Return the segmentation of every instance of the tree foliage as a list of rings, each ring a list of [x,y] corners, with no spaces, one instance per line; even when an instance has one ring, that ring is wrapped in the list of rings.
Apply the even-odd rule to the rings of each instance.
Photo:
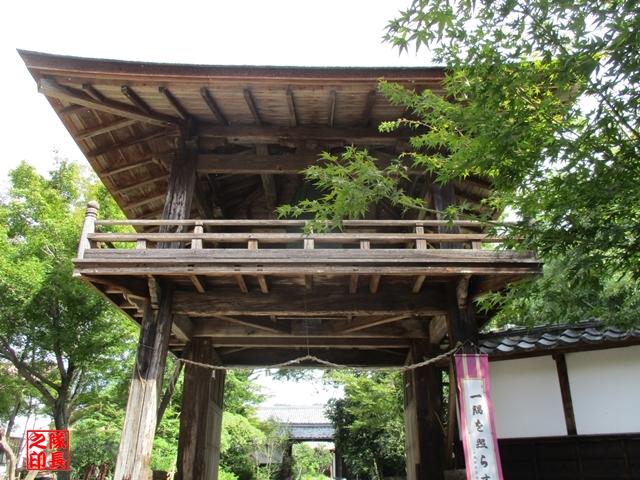
[[[293,480],[324,480],[328,477],[326,475],[330,470],[332,462],[332,453],[326,446],[322,445],[312,446],[306,443],[293,444]]]
[[[327,412],[334,426],[336,448],[342,455],[351,473],[364,478],[381,479],[385,476],[405,476],[404,443],[403,396],[402,376],[396,372],[350,372],[337,370],[328,374],[331,381],[344,387],[344,398],[329,401]]]
[[[518,247],[536,250],[543,258],[563,267],[568,286],[594,296],[606,291],[631,291],[622,285],[640,278],[640,147],[639,143],[640,75],[640,10],[635,2],[613,1],[483,0],[415,0],[389,24],[385,39],[401,51],[416,48],[427,48],[435,61],[448,67],[442,91],[415,91],[382,81],[380,89],[393,103],[407,108],[411,116],[381,125],[380,129],[413,128],[412,150],[403,154],[405,160],[425,169],[439,184],[478,175],[493,182],[494,194],[483,203],[501,212],[507,206],[519,223],[507,231]],[[362,177],[387,176],[372,163],[345,187],[326,181],[318,170],[335,168],[315,165],[313,174],[321,190],[333,192],[322,200],[331,203],[345,193],[332,191],[342,187],[353,197],[358,197]],[[549,282],[530,287],[537,301],[550,296]],[[561,315],[574,310],[590,316],[603,314],[599,306],[591,310],[567,305]],[[512,309],[533,307],[521,299],[512,303],[512,295],[499,298]],[[338,211],[334,207],[298,204],[309,213]],[[458,204],[454,215],[470,218],[474,213]],[[362,208],[339,212],[339,218],[362,215]],[[626,315],[611,301],[612,310],[605,317],[614,318]],[[400,195],[397,185],[387,185],[394,196]],[[555,274],[559,266],[547,270]],[[491,307],[499,300],[493,296]]]
[[[10,173],[10,190],[0,204],[0,358],[12,365],[16,373],[36,394],[46,413],[52,416],[56,428],[65,429],[102,400],[112,377],[121,375],[127,367],[135,339],[133,326],[81,281],[72,279],[72,263],[79,236],[85,201],[89,194],[103,188],[82,175],[77,164],[59,160],[48,177],[41,176],[31,167],[23,163]]]
[[[577,260],[568,265],[576,273],[598,272],[602,275],[627,271],[637,278],[640,273],[640,208],[640,190],[635,179],[640,177],[639,145],[640,71],[640,15],[635,2],[553,1],[549,0],[480,2],[461,0],[450,2],[415,0],[407,10],[389,24],[387,39],[401,49],[424,46],[431,49],[437,60],[452,68],[446,83],[446,93],[455,100],[449,110],[431,111],[432,95],[391,94],[392,100],[407,105],[420,116],[420,123],[434,130],[417,136],[412,143],[418,149],[439,144],[450,153],[434,170],[441,181],[474,172],[490,178],[496,187],[495,202],[513,207],[524,225],[517,233],[525,238],[525,244],[548,256],[565,255]]]

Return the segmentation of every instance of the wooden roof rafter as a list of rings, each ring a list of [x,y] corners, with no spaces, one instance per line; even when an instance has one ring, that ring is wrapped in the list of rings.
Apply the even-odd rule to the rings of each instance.
[[[38,82],[38,90],[46,96],[69,102],[74,105],[93,109],[113,114],[120,117],[127,118],[138,121],[166,127],[176,127],[179,123],[176,118],[161,114],[149,113],[120,102],[106,99],[102,103],[96,100],[85,92],[73,88],[58,84],[55,80],[45,78],[41,78]]]

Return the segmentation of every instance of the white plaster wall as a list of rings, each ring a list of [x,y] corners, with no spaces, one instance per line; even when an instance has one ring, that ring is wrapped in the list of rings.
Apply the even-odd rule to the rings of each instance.
[[[490,380],[497,434],[499,438],[508,438],[567,435],[557,372],[555,363],[551,356],[543,356],[531,358],[490,362]]]
[[[592,434],[640,432],[640,346],[630,346],[630,347],[571,353],[566,355],[568,373],[577,431],[578,434]]]

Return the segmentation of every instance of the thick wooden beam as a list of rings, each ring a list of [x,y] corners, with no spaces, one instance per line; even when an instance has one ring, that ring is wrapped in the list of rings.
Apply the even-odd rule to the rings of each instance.
[[[150,154],[138,159],[136,162],[131,163],[107,170],[101,171],[97,171],[98,175],[102,177],[110,177],[118,174],[124,172],[136,169],[141,167],[145,167],[153,164],[160,165],[158,158],[163,155],[170,155],[167,153],[162,154]]]
[[[438,212],[436,215],[438,220],[446,219],[444,213],[448,207],[456,205],[457,201],[453,184],[440,185],[435,182],[431,183],[431,194],[433,201],[433,207]],[[459,233],[459,227],[455,226],[437,226],[438,233]],[[441,245],[441,248],[450,248],[448,249],[464,248],[463,244],[455,243],[447,243]]]
[[[184,106],[180,102],[167,87],[161,86],[157,89],[167,100],[171,105],[175,111],[182,120],[190,120],[191,116]]]
[[[176,133],[174,130],[162,128],[140,135],[135,135],[128,139],[122,142],[101,147],[88,151],[85,155],[88,157],[94,157],[125,148],[138,145],[158,138],[169,136]]]
[[[174,313],[188,315],[192,317],[209,317],[217,315],[239,316],[246,315],[269,316],[294,315],[303,317],[313,315],[340,316],[393,316],[401,314],[411,314],[427,316],[441,315],[446,313],[445,304],[442,300],[443,294],[417,296],[403,288],[390,285],[377,294],[362,292],[347,296],[335,289],[315,287],[313,291],[305,291],[300,294],[292,295],[290,290],[278,290],[273,288],[268,295],[252,292],[244,294],[235,289],[219,288],[214,292],[200,294],[193,292],[179,291],[175,293]]]
[[[296,109],[295,100],[293,91],[290,86],[286,92],[287,102],[289,113],[289,127],[295,127],[299,125],[298,117]]]
[[[131,386],[122,440],[120,445],[114,477],[115,480],[129,480],[150,478],[151,473],[149,467],[154,434],[156,426],[158,405],[172,323],[173,285],[164,284],[160,287],[158,311],[154,322],[150,301],[145,304],[143,321],[134,376]],[[195,170],[196,158],[193,154],[194,145],[181,141],[178,146],[178,156],[172,167],[170,180],[163,213],[163,220],[179,220],[187,218],[190,212],[196,175]],[[149,290],[158,289],[158,283],[150,276]],[[161,227],[160,231],[166,231],[166,227]],[[165,243],[162,247],[172,246]]]
[[[446,316],[439,316],[432,319],[429,324],[429,342],[434,345],[439,345],[442,340],[447,334],[447,320]]]
[[[362,115],[362,124],[365,126],[369,126],[371,123],[371,115],[373,107],[375,103],[376,97],[376,90],[371,90],[367,95]]]
[[[219,154],[199,153],[198,158],[198,171],[203,174],[245,174],[250,175],[275,174],[291,175],[298,174],[305,169],[320,162],[320,151],[291,154],[268,155],[234,154]],[[388,154],[372,151],[372,155],[378,158],[377,162],[380,168],[386,168],[394,157]],[[421,174],[425,171],[407,164],[407,174]]]
[[[87,82],[88,83],[83,83],[82,88],[86,93],[92,97],[92,98],[101,103],[104,103],[106,99],[103,94],[96,89],[92,84]]]
[[[185,315],[174,315],[172,323],[172,333],[180,340],[186,342],[190,340],[193,334],[194,328],[193,324],[189,318]]]
[[[428,339],[428,333],[414,325],[409,324],[405,321],[401,324],[389,324],[360,330],[350,333],[346,336],[336,332],[342,328],[348,327],[348,320],[324,320],[312,326],[305,326],[300,320],[290,321],[291,332],[260,330],[254,326],[246,326],[219,321],[218,317],[194,318],[193,336],[211,337],[215,339],[228,338],[282,339],[289,338],[308,339],[306,338],[335,339],[345,338],[354,339],[398,339],[417,338]],[[241,318],[251,322],[278,325],[265,317],[253,317],[246,316],[233,318]]]
[[[129,100],[129,101],[139,109],[148,115],[152,115],[153,113],[152,109],[149,106],[132,88],[127,85],[121,85],[121,91]]]
[[[412,442],[412,465],[407,465],[408,479],[417,480],[444,480],[444,434],[440,419],[440,415],[442,407],[442,373],[438,367],[431,365],[408,372],[406,378],[415,411],[415,424],[413,428],[411,438],[407,438],[407,442]],[[427,343],[420,341],[414,341],[411,348],[411,360],[416,363],[438,354],[437,350],[431,348]]]
[[[130,192],[146,186],[154,184],[158,182],[165,181],[169,178],[169,174],[161,174],[161,175],[150,178],[142,181],[138,181],[134,183],[119,187],[118,187],[110,192],[114,195],[124,195]]]
[[[399,314],[401,315],[366,318],[360,318],[355,320],[340,328],[336,329],[336,333],[345,334],[367,329],[386,324],[393,323],[410,318],[411,314]]]
[[[109,113],[122,117],[142,122],[164,126],[174,126],[178,125],[178,119],[173,117],[157,113],[150,114],[128,104],[107,99],[103,102],[99,102],[83,91],[60,85],[53,80],[42,78],[38,80],[38,89],[40,93],[50,97],[69,102],[75,105]]]
[[[130,387],[125,419],[114,475],[114,480],[125,480],[151,478],[150,464],[152,445],[156,427],[157,414],[168,347],[172,320],[171,310],[173,297],[170,285],[163,285],[160,304],[157,313],[153,311],[149,302],[145,303],[144,314],[133,377]]]
[[[162,216],[163,219],[178,220],[189,218],[195,189],[196,177],[197,156],[196,155],[197,145],[195,140],[190,140],[179,139],[177,147],[177,157],[171,166],[168,190],[166,194],[165,204]],[[164,226],[160,227],[160,232],[166,232],[167,228]]]
[[[277,326],[273,321],[260,318],[233,317],[225,315],[215,315],[215,318],[231,323],[241,325],[260,330],[273,333],[287,334],[289,332],[285,329]]]
[[[187,363],[185,370],[178,447],[176,480],[211,480],[217,478],[220,453],[220,441],[223,407],[225,371],[219,370],[214,371]],[[215,360],[217,356],[210,339],[197,338],[192,341],[190,352],[190,360],[208,364],[217,363]]]
[[[331,90],[329,96],[329,113],[328,120],[327,122],[329,127],[333,127],[334,125],[335,115],[336,101],[336,97],[337,95],[335,90]]]
[[[258,125],[262,125],[263,123],[262,119],[255,101],[251,91],[249,88],[244,88],[243,93],[244,97],[247,104],[255,121]]]
[[[342,142],[346,144],[367,145],[390,145],[395,146],[398,140],[407,138],[416,132],[397,131],[386,133],[381,133],[376,129],[368,127],[351,127],[339,128],[306,126],[288,127],[258,125],[254,126],[223,126],[207,124],[203,124],[198,127],[197,134],[202,137],[223,138],[232,143],[251,144],[260,143],[264,144],[288,141],[296,142],[309,140]]]
[[[406,354],[406,348],[399,349],[363,350],[351,349],[302,348],[296,349],[289,347],[282,349],[249,349],[226,354],[222,358],[225,366],[246,368],[270,366],[291,360],[297,357],[304,356],[308,353],[323,360],[347,366],[373,366],[382,367],[403,365]],[[296,364],[295,368],[316,368],[323,366],[312,362],[303,362]]]
[[[214,98],[210,92],[205,86],[200,89],[200,94],[203,99],[212,113],[219,123],[225,126],[230,125],[227,119],[218,105]]]
[[[275,179],[273,175],[268,173],[260,173],[264,193],[265,205],[269,213],[269,218],[275,218],[275,211],[277,204],[277,188]],[[262,157],[269,157],[268,145],[261,144],[256,146],[256,155]]]
[[[408,348],[411,340],[403,338],[356,338],[350,337],[328,338],[282,337],[227,337],[215,338],[211,340],[216,347],[240,347],[263,348],[271,349],[276,348],[303,348],[307,346],[319,348],[339,348],[343,349],[356,348],[361,349]]]
[[[381,275],[377,274],[375,274],[370,276],[369,289],[370,293],[374,294],[378,292],[379,284],[380,286]]]

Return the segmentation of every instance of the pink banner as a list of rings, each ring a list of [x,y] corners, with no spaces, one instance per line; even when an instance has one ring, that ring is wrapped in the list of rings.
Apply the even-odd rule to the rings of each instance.
[[[460,434],[464,449],[467,480],[503,480],[491,398],[490,391],[488,359],[487,355],[475,355],[459,354],[455,356],[460,426]]]

